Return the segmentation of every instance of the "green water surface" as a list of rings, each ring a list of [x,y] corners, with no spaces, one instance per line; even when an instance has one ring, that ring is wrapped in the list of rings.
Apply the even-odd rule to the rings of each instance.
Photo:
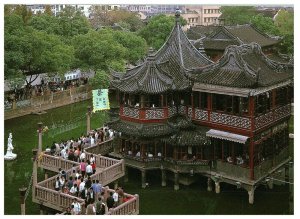
[[[289,192],[287,186],[274,186],[273,190],[268,189],[264,186],[259,187],[255,192],[255,201],[253,205],[248,204],[248,195],[246,191],[230,185],[221,184],[221,194],[206,191],[206,179],[199,177],[196,183],[190,186],[180,186],[180,191],[173,191],[173,182],[167,182],[167,187],[162,188],[160,185],[160,171],[152,171],[147,174],[147,180],[151,186],[145,189],[141,189],[140,172],[136,170],[130,169],[129,174],[129,183],[124,183],[120,180],[119,185],[123,186],[126,192],[132,194],[139,194],[140,198],[140,214],[153,215],[184,215],[188,214],[192,215],[203,214],[207,215],[224,214],[289,214]],[[31,150],[38,145],[37,124],[40,120],[43,124],[48,126],[49,131],[43,135],[43,149],[51,145],[53,141],[57,140],[75,138],[86,132],[86,119],[85,114],[87,110],[87,106],[91,104],[91,100],[74,104],[50,110],[45,114],[41,115],[29,115],[5,121],[5,129],[4,133],[5,143],[3,154],[6,150],[7,140],[9,131],[13,133],[13,144],[15,148],[13,152],[19,155],[15,161],[5,161],[4,168],[4,214],[9,215],[20,215],[19,196],[18,187],[27,186],[32,172]],[[104,121],[109,118],[108,114],[104,112],[96,112],[91,119],[91,126],[94,128],[102,126]],[[39,206],[31,202],[31,192],[26,201],[26,214],[39,214]]]

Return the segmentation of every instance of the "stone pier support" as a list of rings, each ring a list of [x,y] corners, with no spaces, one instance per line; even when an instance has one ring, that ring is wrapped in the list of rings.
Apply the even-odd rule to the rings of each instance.
[[[220,182],[215,182],[215,191],[218,195],[220,192]]]
[[[141,176],[142,180],[141,178],[142,182],[142,188],[146,188],[146,170],[141,170]]]
[[[17,108],[16,103],[16,101],[14,97],[12,104],[12,109],[15,110]]]
[[[90,120],[91,112],[91,106],[88,106],[87,109],[87,115],[86,113],[87,117],[87,135],[88,135],[90,130],[91,130]]]
[[[162,178],[162,182],[161,183],[162,187],[165,187],[166,185],[166,170],[162,169],[161,168]]]
[[[254,194],[255,188],[253,187],[251,187],[249,191],[248,189],[249,200],[249,204],[253,204],[254,202]]]
[[[176,172],[174,174],[174,190],[179,190],[179,174],[180,173]]]
[[[208,192],[212,191],[212,180],[209,176],[208,178],[207,183],[207,191],[210,191]]]
[[[32,161],[33,159],[33,176],[32,191],[32,197],[35,197],[35,187],[37,183],[37,153],[38,149],[32,149],[33,156]]]
[[[38,154],[39,156],[42,151],[42,136],[43,124],[44,123],[40,122],[38,124]]]
[[[273,179],[269,179],[269,181],[267,183],[269,189],[273,189],[273,184],[274,186]]]
[[[40,215],[44,215],[43,205],[41,203],[40,206]]]
[[[20,196],[21,211],[21,215],[25,215],[25,196],[27,189],[26,187],[21,187],[23,188],[19,188]]]

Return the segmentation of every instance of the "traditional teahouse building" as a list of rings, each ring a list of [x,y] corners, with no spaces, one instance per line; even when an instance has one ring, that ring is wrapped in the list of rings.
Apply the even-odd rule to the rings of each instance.
[[[113,72],[111,84],[117,90],[120,107],[118,118],[108,123],[109,127],[121,133],[120,137],[116,138],[112,156],[125,159],[126,167],[140,169],[142,178],[142,187],[145,188],[147,171],[155,169],[161,170],[162,187],[166,185],[166,178],[174,180],[174,190],[179,189],[179,183],[188,184],[192,182],[194,175],[199,174],[208,177],[208,190],[212,191],[212,181],[214,181],[216,192],[220,193],[220,183],[229,183],[245,189],[249,192],[249,203],[254,203],[254,189],[274,172],[280,168],[291,159],[288,152],[288,122],[291,110],[290,97],[293,74],[293,66],[289,64],[279,64],[269,59],[263,54],[259,45],[255,43],[238,46],[229,46],[218,63],[214,63],[192,45],[182,30],[178,20],[180,15],[176,13],[177,20],[169,37],[163,46],[157,52],[149,54],[144,63],[129,70],[125,73]]]
[[[278,50],[278,46],[281,40],[279,37],[272,37],[262,32],[252,25],[250,24],[244,24],[246,25],[226,26],[195,26],[190,28],[187,32],[187,36],[193,43],[196,48],[203,49],[212,60],[215,61],[219,60],[222,56],[227,46],[232,45],[237,45],[248,44],[252,42],[258,43],[261,47],[264,53],[272,58],[282,62],[287,62],[290,60],[285,60],[285,58],[280,56],[277,51]]]

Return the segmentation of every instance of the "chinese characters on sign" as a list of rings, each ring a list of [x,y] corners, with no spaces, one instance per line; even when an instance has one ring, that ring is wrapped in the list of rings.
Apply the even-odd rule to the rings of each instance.
[[[108,93],[108,89],[96,89],[98,90],[93,90],[93,112],[95,112],[99,110],[103,110],[110,109],[109,102]]]

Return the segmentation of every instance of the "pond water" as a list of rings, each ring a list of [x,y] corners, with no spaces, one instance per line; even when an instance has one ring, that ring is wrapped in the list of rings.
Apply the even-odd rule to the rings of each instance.
[[[140,198],[140,214],[151,215],[170,215],[174,214],[179,215],[184,215],[188,214],[195,215],[246,214],[289,214],[289,191],[288,186],[276,186],[271,190],[264,186],[257,188],[255,192],[255,201],[253,205],[248,205],[248,195],[246,191],[227,184],[221,184],[221,194],[206,191],[206,178],[202,177],[198,177],[198,181],[190,186],[184,186],[180,185],[180,191],[173,191],[173,182],[167,182],[167,187],[160,187],[160,171],[153,171],[147,172],[147,181],[150,185],[145,189],[141,189],[141,179],[140,172],[131,168],[129,171],[129,182],[123,184],[121,179],[119,183],[125,190],[125,192],[132,194],[139,194]],[[13,152],[19,155],[15,161],[5,161],[4,166],[4,214],[9,215],[20,215],[19,187],[28,186],[32,171],[32,149],[37,147],[38,142],[37,127],[37,123],[41,121],[43,125],[48,126],[49,131],[43,135],[43,150],[54,141],[58,141],[64,139],[76,138],[86,131],[86,118],[87,106],[92,104],[90,100],[50,110],[45,114],[41,115],[29,115],[5,121],[4,126],[4,130],[5,146],[3,150],[4,155],[6,151],[7,140],[9,131],[13,133],[13,144],[15,148]],[[109,117],[107,112],[98,112],[92,115],[91,122],[92,128],[101,127]],[[26,215],[39,214],[39,206],[31,202],[31,190],[26,201]]]

